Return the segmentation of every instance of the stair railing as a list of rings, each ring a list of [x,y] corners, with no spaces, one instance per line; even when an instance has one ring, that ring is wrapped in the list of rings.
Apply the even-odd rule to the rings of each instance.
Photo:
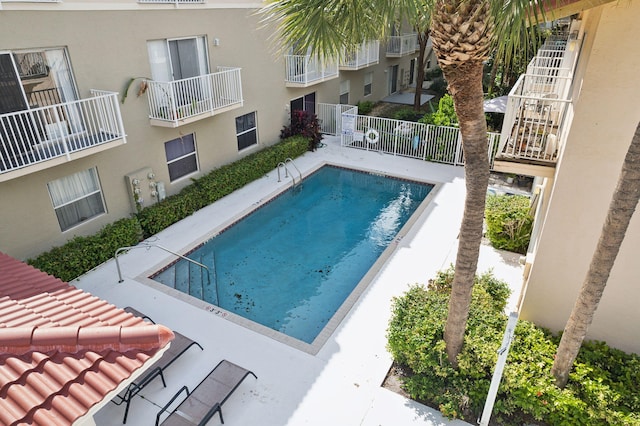
[[[181,258],[202,268],[207,271],[208,284],[212,283],[211,282],[210,271],[208,267],[203,264],[171,250],[159,245],[155,244],[145,243],[143,242],[136,246],[131,246],[118,248],[115,253],[115,258],[119,280],[118,283],[122,283],[124,281],[122,277],[121,270],[119,263],[118,256],[122,251],[139,248],[144,248],[148,249],[152,247],[155,247],[165,251]],[[201,294],[204,295],[204,285],[200,279],[202,288],[201,289]],[[218,297],[217,281],[215,284],[216,297]]]

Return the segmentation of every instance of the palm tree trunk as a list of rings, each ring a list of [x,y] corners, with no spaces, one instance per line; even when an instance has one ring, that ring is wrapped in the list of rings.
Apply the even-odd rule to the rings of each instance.
[[[462,64],[442,66],[443,73],[449,84],[449,91],[453,97],[456,113],[459,119],[464,154],[466,194],[464,213],[459,236],[459,245],[456,260],[447,320],[444,335],[448,360],[457,369],[457,356],[462,348],[471,299],[472,290],[477,267],[482,234],[486,194],[489,178],[489,166],[487,146],[487,129],[483,106],[483,90],[482,86],[483,66],[482,61],[468,61]]]
[[[640,123],[637,127],[625,158],[615,191],[612,198],[604,225],[588,271],[577,299],[563,333],[551,371],[556,380],[556,385],[562,388],[566,387],[570,370],[583,342],[607,283],[611,271],[633,214],[640,198]]]
[[[426,62],[426,49],[427,43],[429,36],[429,31],[427,30],[418,34],[418,38],[419,50],[416,62],[417,67],[416,74],[416,85],[414,99],[414,110],[419,112],[421,105],[422,86],[424,82],[424,78]]]

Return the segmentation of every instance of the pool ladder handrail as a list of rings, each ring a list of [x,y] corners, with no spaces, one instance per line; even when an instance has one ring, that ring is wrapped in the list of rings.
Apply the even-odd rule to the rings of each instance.
[[[277,167],[278,177],[278,182],[281,182],[281,179],[280,168],[283,167],[285,171],[285,178],[289,177],[289,170],[287,166],[287,163],[291,163],[294,169],[298,172],[299,178],[298,184],[299,183],[301,183],[302,179],[302,175],[300,171],[295,164],[291,158],[288,158],[283,162],[278,163]],[[295,178],[291,172],[292,186],[294,187],[296,186],[296,182]]]
[[[121,247],[116,250],[114,255],[119,279],[118,283],[122,283],[124,280],[122,277],[118,256],[123,251],[138,248],[146,248],[147,250],[152,247],[155,247],[179,257],[206,270],[208,284],[211,284],[211,270],[205,265],[160,245],[147,243],[143,242],[136,246]],[[216,300],[218,306],[219,304],[219,299],[217,281],[215,283]],[[204,295],[204,285],[201,279],[201,294]],[[189,294],[191,293],[189,287]],[[215,264],[215,257],[214,262]]]

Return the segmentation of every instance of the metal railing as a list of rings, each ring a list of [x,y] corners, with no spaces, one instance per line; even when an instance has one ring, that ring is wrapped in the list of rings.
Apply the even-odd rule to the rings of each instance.
[[[437,126],[414,122],[410,122],[379,117],[366,116],[345,112],[342,116],[342,127],[341,142],[344,146],[420,159],[435,162],[454,165],[463,165],[462,138],[458,127]],[[487,132],[487,151],[489,163],[492,167],[499,137],[499,133]]]
[[[534,58],[528,64],[526,73],[521,75],[509,94],[497,156],[501,160],[524,161],[540,165],[555,165],[562,146],[563,128],[567,107],[571,102],[570,92],[581,41],[566,34],[562,36],[556,35],[547,39]]]
[[[148,81],[147,95],[150,109],[149,119],[170,122],[176,125],[181,121],[204,114],[210,116],[221,110],[226,110],[231,107],[242,107],[243,100],[240,68],[228,67],[217,67],[218,72],[195,77],[167,82],[155,81]]]
[[[317,116],[319,120],[321,133],[332,135],[340,135],[342,132],[342,114],[346,112],[357,115],[358,111],[357,106],[342,104],[334,104],[318,103],[317,108]]]
[[[122,275],[118,257],[121,252],[139,248],[145,248],[148,250],[153,247],[157,248],[176,256],[190,263],[199,267],[206,272],[207,280],[207,284],[211,285],[211,270],[205,265],[160,245],[143,242],[136,246],[121,247],[116,250],[114,256],[116,264],[118,276],[118,283],[124,282]],[[213,283],[216,296],[216,300],[215,304],[219,305],[219,296],[218,292],[217,279],[215,279]],[[204,296],[204,282],[200,279],[200,294]],[[187,293],[192,295],[190,286]],[[214,259],[214,269],[215,267],[215,257]],[[191,284],[191,280],[189,280],[189,285]]]
[[[345,70],[356,70],[375,64],[379,63],[379,40],[373,40],[362,43],[359,48],[349,52],[346,52],[340,64],[340,69]]]
[[[336,62],[322,59],[315,55],[285,55],[285,82],[291,85],[304,86],[321,82],[330,79],[338,77],[338,67]]]
[[[92,90],[92,98],[68,102],[0,115],[0,174],[44,162],[56,158],[66,156],[69,161],[72,153],[107,143],[119,139],[126,139],[117,93]]]
[[[417,49],[417,33],[410,33],[397,36],[390,36],[387,43],[386,57],[397,57],[406,55],[414,53]]]

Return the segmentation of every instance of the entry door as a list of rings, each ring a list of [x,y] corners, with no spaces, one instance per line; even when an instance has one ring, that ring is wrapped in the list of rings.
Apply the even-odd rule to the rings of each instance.
[[[389,79],[389,95],[393,94],[397,92],[398,68],[398,65],[394,65],[389,67],[388,77]]]
[[[198,51],[195,38],[190,39],[169,40],[169,46],[173,76],[174,81],[198,76],[200,72]]]
[[[290,103],[290,111],[291,117],[295,111],[301,111],[299,110],[307,111],[312,114],[315,114],[316,95],[314,91],[311,93],[306,95],[302,97],[294,99]]]
[[[0,114],[9,113],[24,110],[28,108],[20,79],[16,71],[11,54],[3,52],[0,56]]]

